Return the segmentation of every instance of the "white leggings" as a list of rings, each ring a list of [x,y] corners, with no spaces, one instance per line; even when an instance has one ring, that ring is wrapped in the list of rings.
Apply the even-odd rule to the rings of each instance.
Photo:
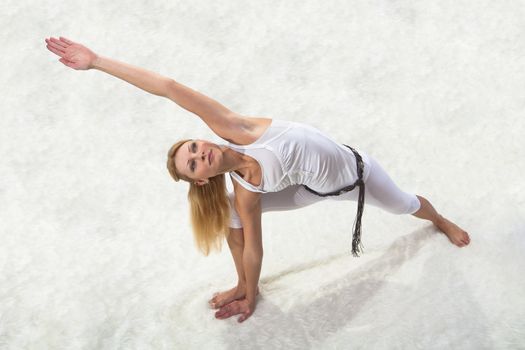
[[[420,202],[416,195],[407,193],[400,190],[381,166],[369,155],[371,166],[368,177],[365,182],[365,204],[375,206],[394,214],[412,214],[420,209]],[[277,192],[261,193],[261,204],[262,212],[273,211],[283,211],[295,209],[303,207],[325,200],[330,200],[343,201],[348,200],[357,202],[358,198],[359,187],[338,196],[330,196],[324,197],[318,196],[308,191],[301,185],[294,185],[288,187],[281,191]],[[229,193],[231,213],[230,228],[242,228],[241,220],[236,211],[234,205],[234,192]]]

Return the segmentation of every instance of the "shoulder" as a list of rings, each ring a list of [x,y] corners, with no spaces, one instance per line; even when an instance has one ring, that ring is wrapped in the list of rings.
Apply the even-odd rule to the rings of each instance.
[[[233,182],[235,198],[235,206],[237,211],[240,215],[245,214],[249,214],[256,213],[261,211],[260,201],[261,197],[261,193],[249,191],[235,181],[231,181]]]
[[[262,136],[272,122],[272,118],[249,116],[244,116],[237,113],[232,113],[230,117],[230,128],[226,131],[226,135],[225,139],[231,143],[238,145],[248,145],[254,142]]]

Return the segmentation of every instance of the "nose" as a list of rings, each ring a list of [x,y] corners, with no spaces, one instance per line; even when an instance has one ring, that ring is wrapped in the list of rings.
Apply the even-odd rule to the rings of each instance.
[[[194,156],[198,159],[199,157],[202,161],[206,161],[206,154],[204,150],[202,150],[200,155],[198,155]]]

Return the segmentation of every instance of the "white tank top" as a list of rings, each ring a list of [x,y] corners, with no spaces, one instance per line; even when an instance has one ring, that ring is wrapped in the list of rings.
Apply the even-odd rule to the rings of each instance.
[[[356,160],[354,155],[350,149],[334,140],[319,130],[309,125],[301,123],[276,119],[272,119],[271,123],[261,137],[250,145],[237,145],[229,142],[227,146],[236,151],[252,157],[259,163],[262,173],[262,180],[259,186],[252,185],[235,172],[230,172],[231,177],[249,191],[262,193],[280,191],[289,186],[297,184],[303,184],[320,193],[328,193],[341,189],[354,183],[358,178]],[[350,144],[362,157],[364,164],[363,180],[366,181],[370,171],[370,163],[368,155]]]

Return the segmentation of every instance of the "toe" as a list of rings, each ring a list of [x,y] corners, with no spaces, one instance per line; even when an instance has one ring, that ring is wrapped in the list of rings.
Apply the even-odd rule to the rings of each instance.
[[[218,293],[214,293],[212,297],[208,302],[211,303],[216,302],[217,297]]]

